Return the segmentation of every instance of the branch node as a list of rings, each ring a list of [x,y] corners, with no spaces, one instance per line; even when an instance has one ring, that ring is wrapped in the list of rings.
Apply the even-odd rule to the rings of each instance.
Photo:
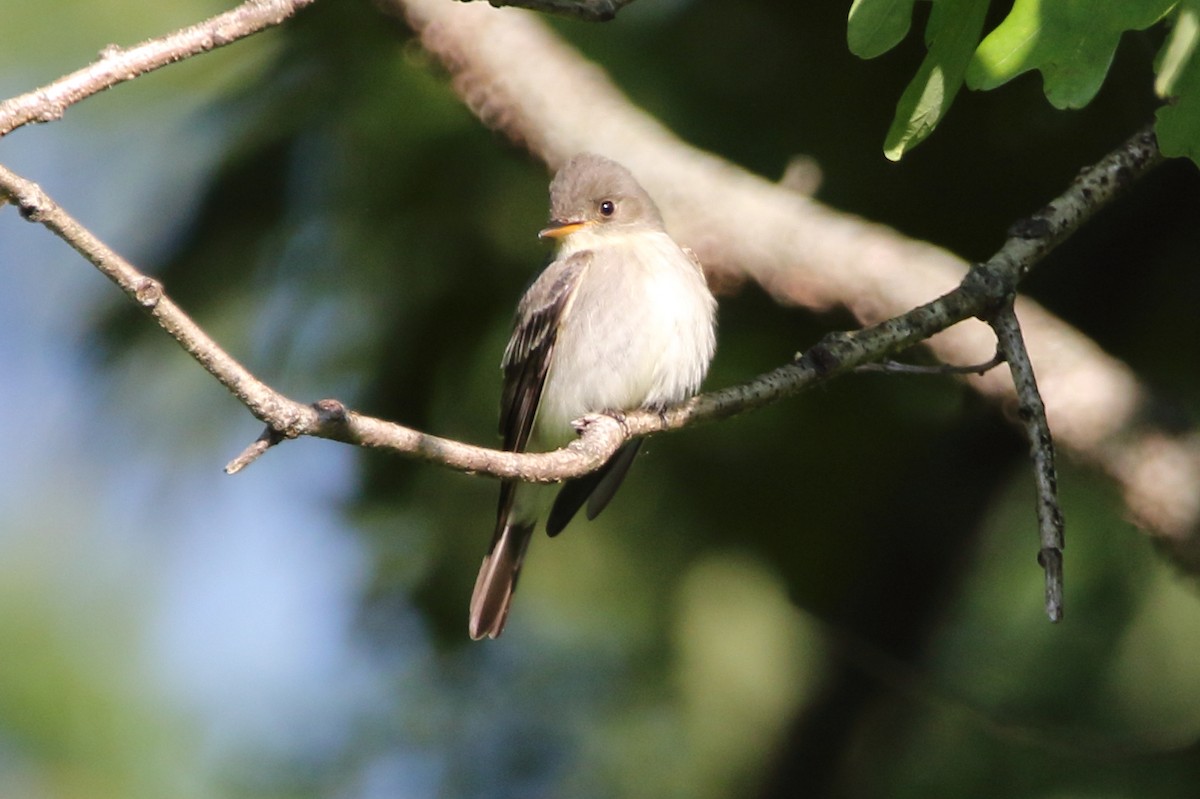
[[[144,277],[137,282],[135,290],[135,299],[144,309],[153,310],[163,298],[164,292],[162,284],[154,278]]]
[[[54,204],[36,183],[28,182],[15,191],[11,188],[3,192],[11,202],[17,206],[18,213],[24,220],[36,223],[41,223],[45,221],[47,214]]]
[[[835,346],[845,344],[847,340],[847,333],[833,332],[827,334],[819,341],[804,352],[795,354],[793,362],[799,365],[805,365],[810,366],[817,376],[825,376],[837,370],[843,364],[843,359],[835,351]]]
[[[1035,239],[1044,238],[1050,235],[1053,229],[1051,223],[1047,217],[1055,212],[1053,204],[1031,216],[1018,220],[1011,225],[1007,231],[1007,236],[1011,238],[1026,239]]]
[[[327,398],[313,402],[312,406],[318,415],[318,421],[320,425],[344,425],[348,418],[348,409],[339,399]]]
[[[802,196],[810,197],[816,194],[819,189],[823,179],[823,173],[818,161],[813,156],[796,154],[787,161],[784,172],[779,181],[780,186]]]
[[[973,264],[961,284],[961,289],[965,292],[980,298],[985,302],[985,311],[977,315],[984,321],[989,321],[988,316],[1010,304],[1016,290],[1015,278],[1010,274],[990,261],[989,262]]]
[[[604,423],[607,419],[615,422],[621,427],[624,438],[628,439],[632,436],[627,420],[626,413],[619,411],[609,411],[601,413],[592,413],[575,420],[571,424],[577,435],[582,436],[592,427],[599,423]]]

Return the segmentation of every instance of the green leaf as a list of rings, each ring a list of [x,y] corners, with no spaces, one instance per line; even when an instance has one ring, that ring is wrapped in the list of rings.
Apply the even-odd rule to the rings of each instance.
[[[966,75],[967,85],[973,89],[992,89],[1029,70],[1038,69],[1043,74],[1044,92],[1050,103],[1058,108],[1079,108],[1090,102],[1100,88],[1110,66],[1121,34],[1128,30],[1141,30],[1155,23],[1176,5],[1178,0],[1121,0],[1117,2],[1099,2],[1088,0],[1016,0],[1009,15],[980,45]]]
[[[1162,96],[1171,98],[1171,103],[1160,108],[1156,115],[1156,132],[1160,150],[1168,157],[1188,157],[1200,166],[1200,58],[1195,57],[1200,19],[1200,0],[1186,0],[1181,5],[1175,27],[1161,54],[1156,88]]]
[[[1155,92],[1164,99],[1173,95],[1178,78],[1191,60],[1200,36],[1200,0],[1184,0],[1180,4],[1171,34],[1159,55]]]
[[[945,115],[960,87],[981,33],[989,0],[935,0],[926,31],[927,55],[917,73],[899,100],[895,117],[885,139],[884,153],[890,160],[899,160],[907,150],[915,146],[927,137]]]
[[[911,21],[914,0],[854,0],[849,12],[847,32],[848,47],[859,58],[868,59],[876,57],[895,47],[908,33]]]

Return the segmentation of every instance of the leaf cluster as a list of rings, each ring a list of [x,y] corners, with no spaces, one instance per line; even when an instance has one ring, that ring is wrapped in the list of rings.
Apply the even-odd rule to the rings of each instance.
[[[1120,2],[1017,0],[1003,19],[984,36],[990,0],[932,0],[925,31],[926,56],[899,101],[884,143],[885,155],[895,161],[930,135],[944,118],[962,85],[981,91],[996,89],[1030,70],[1041,72],[1045,97],[1057,109],[1077,109],[1088,105],[1100,90],[1110,70],[1122,35],[1166,22],[1172,27],[1156,58],[1154,92],[1167,103],[1157,113],[1156,130],[1164,155],[1188,157],[1200,164],[1200,59],[1193,58],[1200,30],[1200,0],[1128,0]],[[897,47],[908,35],[913,16],[915,0],[855,0],[849,12],[847,35],[850,50],[864,60],[877,57]]]

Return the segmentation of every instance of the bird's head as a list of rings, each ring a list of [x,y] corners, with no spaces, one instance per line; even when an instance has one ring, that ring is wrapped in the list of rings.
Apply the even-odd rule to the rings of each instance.
[[[551,208],[551,223],[538,234],[542,238],[561,239],[583,230],[596,231],[642,226],[659,230],[663,225],[661,216],[653,201],[628,170],[613,160],[585,152],[575,156],[560,169],[550,186]]]

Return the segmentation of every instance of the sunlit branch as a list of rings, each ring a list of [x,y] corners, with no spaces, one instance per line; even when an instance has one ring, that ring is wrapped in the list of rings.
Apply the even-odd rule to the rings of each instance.
[[[167,65],[230,43],[280,23],[315,0],[248,0],[235,8],[199,23],[127,48],[111,45],[103,49],[97,61],[38,89],[0,103],[0,138],[27,123],[49,122],[60,119],[70,106],[101,91]]]
[[[161,283],[141,273],[92,234],[33,183],[0,166],[0,189],[17,207],[23,217],[51,229],[117,285],[258,418],[271,429],[228,466],[236,472],[282,439],[308,435],[379,448],[464,471],[536,481],[553,481],[583,474],[600,465],[628,438],[720,419],[790,397],[817,383],[865,364],[885,359],[969,317],[988,312],[1008,297],[1017,283],[1044,254],[1157,160],[1152,137],[1141,135],[1079,176],[1072,188],[1036,217],[1041,236],[1034,240],[1024,228],[989,261],[974,267],[959,287],[937,299],[884,322],[857,331],[831,334],[794,361],[744,384],[709,393],[660,413],[629,412],[620,421],[601,415],[585,419],[579,439],[566,448],[550,453],[511,453],[450,440],[349,411],[334,399],[311,405],[292,400],[269,387],[227,353],[167,295]],[[1104,180],[1102,176],[1120,172],[1122,181]]]

